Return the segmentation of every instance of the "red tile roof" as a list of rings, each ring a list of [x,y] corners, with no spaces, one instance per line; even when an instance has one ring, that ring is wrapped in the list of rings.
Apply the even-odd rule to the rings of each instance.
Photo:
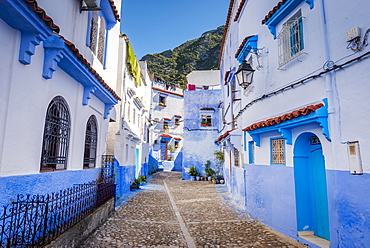
[[[161,89],[156,87],[152,87],[153,90],[161,91],[162,92],[171,94],[183,97],[185,97],[181,94],[170,91]]]
[[[115,5],[114,0],[109,0],[110,4],[112,8],[112,12],[113,11],[117,21],[120,21],[120,17],[116,6]]]
[[[235,59],[236,58],[240,55],[239,54],[242,50],[245,44],[248,40],[250,38],[256,35],[252,35],[250,36],[245,37],[243,41],[240,45],[235,55]]]
[[[177,140],[183,140],[180,138],[174,138]]]
[[[275,14],[278,9],[280,9],[280,7],[288,0],[281,0],[265,17],[262,21],[262,24],[266,23],[268,20],[270,18]]]
[[[244,5],[246,2],[246,0],[242,0],[239,5],[235,18],[234,17],[234,21],[235,23],[238,19],[240,15]]]
[[[165,120],[172,120],[169,118],[162,118]]]
[[[236,129],[231,129],[233,130],[226,131],[225,133],[218,137],[218,138],[216,142],[218,142],[218,143],[223,139],[227,137],[231,132],[235,130]]]
[[[165,134],[162,134],[158,136],[161,137],[165,137],[172,138],[172,136],[170,135]]]
[[[220,68],[220,66],[223,54],[224,48],[223,50],[225,43],[228,32],[229,27],[230,25],[230,21],[235,0],[230,0],[229,9],[228,8],[228,13],[225,26],[224,32],[221,45],[220,54],[218,64],[218,68]]]
[[[67,46],[73,53],[77,58],[79,60],[87,67],[98,80],[108,91],[112,93],[114,97],[118,100],[122,100],[121,99],[111,87],[106,84],[102,77],[97,73],[95,69],[92,68],[90,64],[83,56],[75,46],[74,44],[63,37],[64,36],[59,35],[65,42]]]
[[[283,122],[292,119],[302,116],[307,115],[316,110],[324,106],[325,105],[321,103],[316,105],[311,105],[303,108],[280,116],[256,123],[253,124],[243,129],[243,131],[250,131],[269,126],[271,126],[282,123]]]
[[[47,15],[46,14],[45,10],[39,7],[36,0],[24,0],[28,5],[30,9],[34,11],[39,17],[39,18],[43,20],[47,26],[51,28],[54,32],[58,33],[60,32],[60,28],[55,24],[53,22],[52,18],[51,18]]]
[[[98,73],[92,68],[90,64],[83,56],[75,46],[74,44],[63,37],[63,36],[59,35],[60,29],[53,21],[52,18],[47,15],[46,14],[45,10],[38,6],[37,1],[35,0],[22,0],[24,1],[28,4],[29,8],[35,12],[39,17],[39,18],[43,20],[48,27],[49,27],[62,38],[65,42],[67,46],[74,54],[93,74],[98,80],[108,91],[112,93],[114,97],[118,100],[122,99],[116,94],[114,90],[109,87]],[[112,8],[113,8],[112,3],[114,6],[114,1],[110,0]]]

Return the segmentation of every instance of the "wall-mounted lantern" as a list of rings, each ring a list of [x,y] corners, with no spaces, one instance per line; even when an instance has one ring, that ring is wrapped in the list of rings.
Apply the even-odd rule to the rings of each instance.
[[[238,82],[239,85],[245,89],[247,89],[247,88],[252,82],[254,71],[250,64],[245,60],[243,60],[235,74],[237,78]]]

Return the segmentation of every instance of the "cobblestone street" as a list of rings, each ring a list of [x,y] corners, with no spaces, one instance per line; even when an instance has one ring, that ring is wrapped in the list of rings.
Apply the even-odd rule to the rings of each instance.
[[[181,181],[181,172],[158,172],[152,176],[147,190],[141,190],[131,198],[110,217],[107,222],[92,234],[81,247],[193,247],[281,247],[285,248],[298,247],[307,247],[297,242],[269,229],[242,212],[229,201],[224,186],[213,184],[207,181],[203,182]]]

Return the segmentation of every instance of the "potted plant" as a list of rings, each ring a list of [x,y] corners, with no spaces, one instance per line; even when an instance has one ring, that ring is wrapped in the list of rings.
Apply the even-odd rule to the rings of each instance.
[[[196,179],[196,181],[200,181],[201,177],[199,172],[197,172]]]
[[[211,124],[204,121],[202,121],[201,124],[201,126],[211,126]]]
[[[196,167],[197,166],[192,166],[191,168],[190,166],[189,172],[188,174],[190,175],[190,179],[191,181],[195,181],[195,179],[198,174]]]
[[[212,177],[215,173],[215,171],[211,168],[211,164],[210,160],[207,160],[205,166],[206,177],[207,177],[210,182]]]
[[[216,175],[215,178],[216,183],[219,184],[224,184],[225,180],[224,182],[224,178],[223,175]]]

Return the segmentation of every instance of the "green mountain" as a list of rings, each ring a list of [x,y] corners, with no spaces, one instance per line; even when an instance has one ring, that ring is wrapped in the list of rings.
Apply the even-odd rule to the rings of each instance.
[[[179,84],[185,88],[186,86],[186,81],[185,76],[190,72],[194,70],[206,70],[217,69],[222,39],[224,31],[224,26],[217,27],[217,29],[205,32],[198,38],[186,42],[177,47],[172,50],[167,50],[160,53],[145,55],[140,61],[147,61],[149,70],[154,77],[172,83]]]

